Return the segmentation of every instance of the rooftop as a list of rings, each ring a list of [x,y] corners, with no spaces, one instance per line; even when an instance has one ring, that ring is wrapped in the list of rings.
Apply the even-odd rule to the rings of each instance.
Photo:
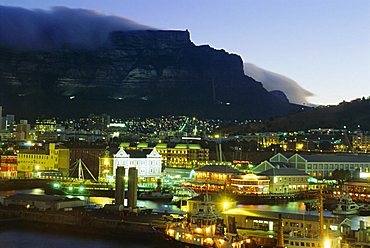
[[[258,175],[267,176],[307,176],[307,175],[304,171],[296,169],[297,168],[272,168],[258,174]]]
[[[147,154],[148,155],[153,151],[150,149],[144,149],[140,150],[125,150],[126,153],[130,155],[130,158],[147,158]]]
[[[255,217],[265,219],[272,219],[276,220],[279,219],[279,214],[282,214],[282,218],[286,220],[289,219],[293,220],[312,221],[319,221],[319,218],[318,213],[313,214],[301,213],[295,213],[281,212],[269,211],[259,210],[240,208],[235,208],[227,211],[223,212],[223,214],[232,216],[235,215],[241,215],[251,217]],[[340,219],[340,216],[339,218],[335,216],[326,214],[324,215],[325,219]],[[340,223],[339,221],[336,223]]]
[[[199,172],[206,172],[221,173],[236,174],[240,174],[241,172],[229,166],[225,165],[208,165],[201,167],[195,170],[195,171]]]
[[[309,162],[355,162],[370,163],[370,155],[358,154],[298,154]]]
[[[271,163],[274,167],[287,168],[289,167],[288,163],[284,162],[268,162]]]

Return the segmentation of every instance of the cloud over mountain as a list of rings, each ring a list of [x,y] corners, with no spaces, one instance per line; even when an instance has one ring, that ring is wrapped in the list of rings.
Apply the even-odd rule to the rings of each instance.
[[[249,76],[262,83],[265,88],[270,91],[277,90],[283,91],[287,96],[290,102],[300,104],[307,104],[308,102],[307,97],[313,96],[314,94],[303,88],[295,81],[287,77],[280,74],[269,71],[261,68],[251,63],[244,63],[244,73]]]
[[[82,9],[72,9],[65,7],[54,7],[49,10],[33,9],[33,10],[17,7],[0,6],[0,45],[9,47],[25,49],[49,49],[64,46],[91,48],[104,44],[107,40],[109,33],[113,31],[141,30],[154,29],[151,27],[139,24],[126,18],[103,14],[92,10]]]

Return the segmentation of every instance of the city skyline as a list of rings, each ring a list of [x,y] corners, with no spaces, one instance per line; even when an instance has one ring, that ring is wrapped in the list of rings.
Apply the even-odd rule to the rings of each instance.
[[[370,19],[366,14],[369,10],[370,6],[369,2],[363,1],[302,1],[298,2],[288,1],[235,1],[231,4],[225,1],[204,1],[193,4],[189,1],[171,2],[163,0],[154,2],[146,1],[129,2],[125,1],[26,1],[2,1],[2,5],[23,7],[32,9],[36,8],[47,9],[53,6],[65,6],[71,8],[82,8],[95,10],[103,14],[121,16],[158,29],[188,29],[195,44],[207,44],[218,49],[224,49],[229,52],[239,54],[245,63],[250,63],[293,79],[301,86],[315,95],[307,100],[315,104],[337,104],[344,100],[348,101],[363,96],[367,97],[370,91],[369,84],[370,74],[367,70],[370,64],[370,60],[367,55],[370,50],[370,37],[366,31],[366,24]]]

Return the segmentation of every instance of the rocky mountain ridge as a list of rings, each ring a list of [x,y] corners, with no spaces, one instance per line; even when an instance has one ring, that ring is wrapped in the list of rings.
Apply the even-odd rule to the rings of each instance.
[[[230,54],[223,50],[216,50],[207,45],[197,46],[191,42],[189,31],[144,30],[146,31],[118,31],[110,33],[109,42],[103,46],[93,49],[80,49],[65,47],[59,49],[41,50],[18,50],[7,47],[0,47],[0,105],[23,118],[31,118],[38,115],[68,117],[84,116],[90,113],[107,113],[113,116],[155,116],[171,114],[176,115],[193,115],[201,117],[224,118],[231,119],[262,118],[279,115],[298,110],[302,107],[292,104],[264,89],[262,84],[243,74],[243,61],[238,55]]]

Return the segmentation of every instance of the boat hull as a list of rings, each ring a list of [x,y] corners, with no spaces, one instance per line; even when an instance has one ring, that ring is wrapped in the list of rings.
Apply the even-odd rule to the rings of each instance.
[[[177,240],[173,237],[166,234],[164,230],[159,230],[154,228],[161,240],[165,242],[166,243],[166,247],[179,247],[183,248],[184,247],[194,248],[205,247],[203,246],[191,243],[185,242],[184,242]]]
[[[333,214],[340,215],[355,215],[359,212],[356,210],[347,211],[337,210],[333,210]]]
[[[360,216],[370,216],[370,209],[360,209],[358,213]]]

